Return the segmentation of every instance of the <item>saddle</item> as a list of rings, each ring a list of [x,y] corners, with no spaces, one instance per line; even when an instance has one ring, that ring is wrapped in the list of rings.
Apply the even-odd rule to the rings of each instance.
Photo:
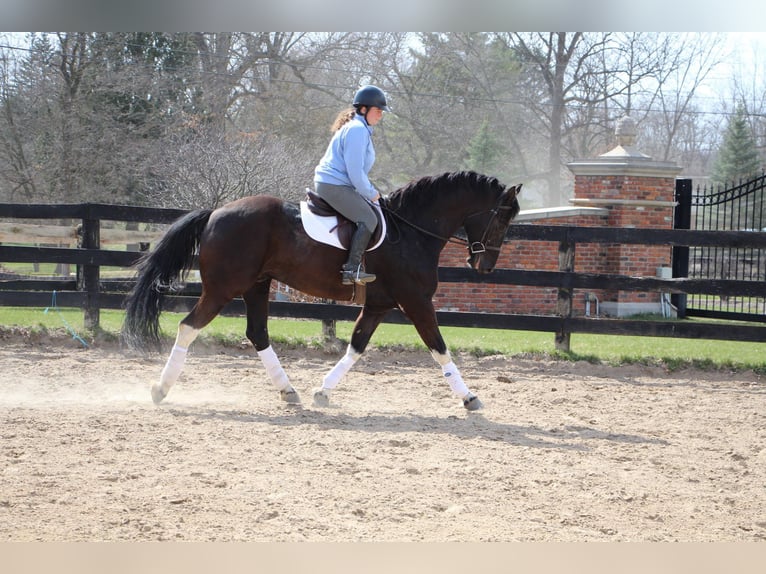
[[[318,217],[336,217],[337,223],[329,229],[330,233],[337,234],[337,238],[343,248],[347,250],[350,246],[351,240],[356,228],[356,222],[351,221],[335,210],[332,206],[310,189],[306,189],[306,193],[305,204],[308,211]],[[378,206],[374,206],[377,219],[377,225],[367,246],[367,250],[374,249],[381,243],[385,228],[385,222],[381,210]]]

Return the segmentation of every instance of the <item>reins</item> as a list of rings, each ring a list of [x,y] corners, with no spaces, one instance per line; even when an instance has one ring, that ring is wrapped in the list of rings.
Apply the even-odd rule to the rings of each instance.
[[[468,246],[468,241],[454,235],[449,237],[445,237],[430,231],[406,219],[396,212],[388,208],[381,204],[381,207],[383,211],[388,213],[414,229],[424,234],[438,239],[442,241],[454,243],[459,245]]]
[[[499,210],[506,210],[513,208],[510,206],[505,206],[497,205],[493,208],[474,213],[466,216],[465,220],[490,212],[492,216],[487,225],[480,241],[474,242],[470,242],[466,239],[453,235],[445,237],[430,231],[406,219],[396,212],[386,207],[382,201],[381,206],[382,210],[390,214],[414,229],[424,234],[448,243],[452,243],[464,246],[468,248],[471,254],[476,254],[484,252],[488,250],[493,251],[500,251],[500,247],[488,246],[485,243],[492,224],[497,216]]]

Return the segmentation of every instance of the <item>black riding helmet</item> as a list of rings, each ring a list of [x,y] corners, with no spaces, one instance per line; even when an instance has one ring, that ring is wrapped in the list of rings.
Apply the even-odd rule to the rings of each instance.
[[[386,94],[379,88],[373,85],[366,85],[359,89],[354,96],[353,106],[357,108],[361,106],[371,107],[372,106],[377,107],[386,112],[391,112],[391,110],[387,104]]]

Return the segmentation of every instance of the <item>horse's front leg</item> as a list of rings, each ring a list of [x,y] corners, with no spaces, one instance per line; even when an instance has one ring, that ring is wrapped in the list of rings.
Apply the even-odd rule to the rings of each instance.
[[[466,385],[459,370],[453,361],[442,336],[437,322],[435,309],[430,301],[420,301],[417,305],[407,306],[402,305],[402,309],[413,323],[421,338],[430,351],[433,358],[441,367],[443,376],[447,381],[453,393],[460,397],[465,408],[470,411],[475,411],[483,408],[483,403]]]
[[[282,400],[290,404],[300,404],[299,395],[291,385],[288,377],[271,345],[268,330],[268,312],[270,279],[256,284],[242,296],[246,306],[247,322],[246,335],[254,346],[270,379],[279,392]]]
[[[388,310],[373,311],[365,306],[356,320],[353,333],[345,354],[323,379],[322,386],[314,390],[314,406],[321,407],[328,407],[330,392],[334,389],[362,355],[366,348],[372,335]]]

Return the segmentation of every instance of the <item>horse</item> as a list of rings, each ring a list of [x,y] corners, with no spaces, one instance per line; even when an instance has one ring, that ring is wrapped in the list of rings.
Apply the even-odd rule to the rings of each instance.
[[[246,307],[246,336],[254,347],[267,374],[283,401],[296,405],[302,402],[272,347],[267,327],[270,285],[275,280],[314,297],[351,302],[358,286],[342,285],[340,269],[346,258],[345,250],[311,239],[303,228],[299,206],[270,195],[254,195],[235,200],[216,209],[196,209],[174,221],[153,249],[136,262],[137,280],[125,300],[125,318],[120,335],[130,348],[160,347],[159,319],[165,294],[183,281],[197,259],[203,291],[190,312],[180,321],[174,343],[158,381],[151,386],[152,400],[159,405],[182,372],[188,349],[202,329],[212,321],[233,298],[242,296]],[[388,311],[397,307],[408,317],[465,409],[472,411],[483,408],[481,400],[469,389],[452,359],[440,331],[432,299],[438,284],[438,256],[449,241],[468,247],[467,265],[483,275],[493,270],[509,225],[520,209],[517,196],[522,186],[505,187],[497,178],[470,171],[457,171],[416,179],[379,200],[388,230],[385,239],[365,255],[366,269],[378,278],[365,286],[366,296],[345,353],[313,391],[313,406],[329,407],[331,393],[364,352],[372,336]],[[455,235],[462,227],[465,237]]]

